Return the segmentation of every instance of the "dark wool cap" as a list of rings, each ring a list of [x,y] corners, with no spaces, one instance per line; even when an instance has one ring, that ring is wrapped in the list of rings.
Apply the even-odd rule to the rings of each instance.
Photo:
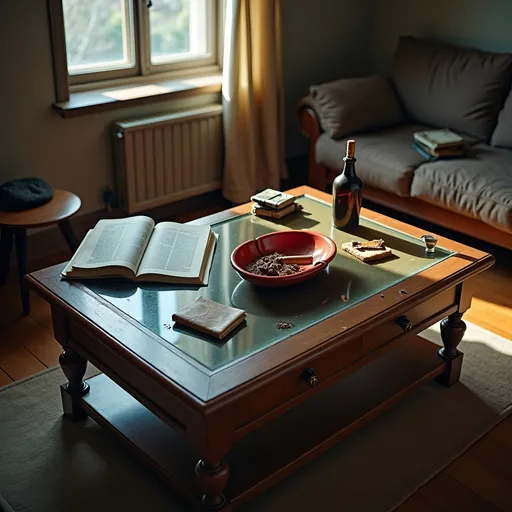
[[[53,196],[53,189],[47,182],[39,178],[34,177],[32,178],[24,178],[11,180],[4,183],[0,188],[0,210],[7,211],[22,211],[40,206],[50,201]]]

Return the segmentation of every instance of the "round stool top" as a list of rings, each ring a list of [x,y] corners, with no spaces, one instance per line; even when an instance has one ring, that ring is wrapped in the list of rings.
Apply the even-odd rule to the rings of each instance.
[[[53,197],[50,201],[41,206],[27,210],[15,212],[5,211],[0,211],[0,226],[24,228],[32,228],[46,226],[67,219],[76,213],[79,209],[81,205],[81,201],[78,196],[68,191],[55,189]]]

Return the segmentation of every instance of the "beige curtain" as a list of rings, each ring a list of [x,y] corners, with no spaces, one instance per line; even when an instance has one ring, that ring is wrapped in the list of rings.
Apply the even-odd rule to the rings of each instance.
[[[284,158],[284,109],[282,79],[280,0],[226,0],[226,16],[223,85],[225,152],[225,167],[223,187],[224,197],[235,203],[247,202],[252,194],[265,188],[280,188],[280,179],[286,177]]]

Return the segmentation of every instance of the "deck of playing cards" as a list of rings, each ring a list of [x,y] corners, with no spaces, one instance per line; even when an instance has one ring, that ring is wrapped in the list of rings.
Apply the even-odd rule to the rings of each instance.
[[[295,196],[272,189],[267,189],[263,191],[251,197],[251,198],[255,203],[253,206],[252,213],[261,217],[279,219],[289,214],[302,209],[302,206],[295,202]]]

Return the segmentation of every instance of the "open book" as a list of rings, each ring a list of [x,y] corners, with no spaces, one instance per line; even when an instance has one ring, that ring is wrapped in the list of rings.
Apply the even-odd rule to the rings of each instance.
[[[157,282],[183,284],[207,284],[216,242],[216,238],[209,225],[194,225],[169,222],[163,222],[156,225],[150,217],[136,216],[131,218],[108,220],[100,220],[94,228],[88,232],[75,254],[60,276],[64,279],[90,279],[120,277],[143,282]]]

